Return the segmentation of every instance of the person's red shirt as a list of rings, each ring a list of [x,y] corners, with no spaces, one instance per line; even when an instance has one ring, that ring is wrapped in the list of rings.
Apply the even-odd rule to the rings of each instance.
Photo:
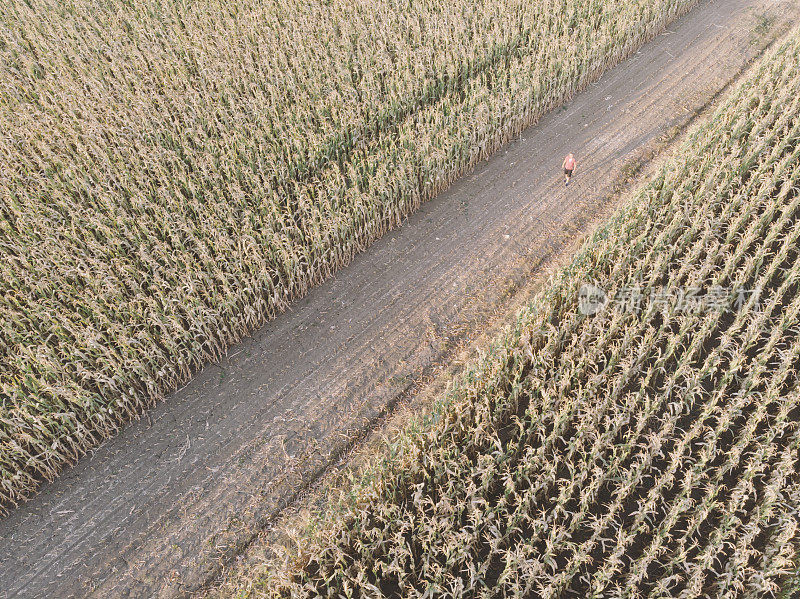
[[[568,170],[573,170],[575,166],[575,160],[573,156],[567,156],[564,161],[564,168]]]

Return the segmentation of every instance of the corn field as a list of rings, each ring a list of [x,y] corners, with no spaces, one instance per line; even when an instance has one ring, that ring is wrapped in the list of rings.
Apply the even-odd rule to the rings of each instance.
[[[0,508],[14,504],[144,408],[185,382],[202,365],[219,358],[228,346],[267,321],[462,173],[633,50],[695,0],[593,0],[589,2],[489,0],[479,6],[467,1],[369,0],[285,3],[274,0],[8,0],[0,8],[0,482]]]
[[[780,596],[781,588],[798,572],[800,539],[800,288],[800,28],[754,67],[711,116],[694,127],[676,153],[639,189],[621,212],[596,234],[484,358],[460,377],[427,426],[417,423],[387,445],[384,457],[373,460],[342,501],[312,520],[309,530],[297,536],[298,549],[279,549],[279,557],[231,579],[236,597],[446,597],[725,598]],[[638,305],[609,301],[634,288],[649,290],[699,289],[707,301],[711,289],[760,290],[741,302],[675,305],[648,297]],[[580,308],[581,290],[588,281],[608,294],[594,315]]]

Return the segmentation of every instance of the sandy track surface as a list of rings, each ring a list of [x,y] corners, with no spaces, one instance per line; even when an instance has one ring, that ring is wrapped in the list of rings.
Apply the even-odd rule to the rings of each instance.
[[[471,336],[546,259],[565,247],[569,237],[583,230],[608,201],[625,167],[673,127],[683,125],[800,13],[793,0],[706,0],[627,60],[456,184],[420,209],[401,228],[385,236],[343,270],[245,342],[236,346],[220,364],[208,366],[185,387],[100,447],[0,523],[0,597],[172,597],[201,587],[226,558],[242,546],[314,477],[435,365],[447,359],[455,343]],[[579,163],[573,183],[565,190],[560,173],[561,158],[572,150]]]

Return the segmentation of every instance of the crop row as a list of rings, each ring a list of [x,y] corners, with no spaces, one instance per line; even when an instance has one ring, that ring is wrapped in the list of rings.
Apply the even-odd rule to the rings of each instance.
[[[0,12],[0,291],[0,506],[16,503],[87,449],[224,352],[225,348],[274,316],[478,160],[652,36],[695,0],[593,0],[589,2],[494,0],[477,5],[471,2],[371,0],[285,3],[276,1],[10,0]]]
[[[342,503],[312,522],[315,528],[299,538],[299,549],[267,563],[259,576],[238,578],[240,596],[347,597],[609,597],[642,598],[760,597],[776,593],[787,576],[797,573],[800,542],[800,254],[800,29],[767,55],[709,118],[694,128],[682,147],[531,305],[488,357],[460,379],[432,425],[403,434]],[[745,302],[714,308],[681,309],[655,302],[643,302],[634,310],[610,301],[593,316],[580,309],[580,289],[589,282],[612,298],[629,289],[721,289],[750,291]]]

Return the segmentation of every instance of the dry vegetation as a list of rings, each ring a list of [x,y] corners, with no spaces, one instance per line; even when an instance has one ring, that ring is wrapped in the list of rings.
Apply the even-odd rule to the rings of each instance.
[[[709,119],[699,124],[661,170],[636,191],[630,204],[596,235],[485,357],[463,375],[429,420],[410,425],[342,496],[295,537],[296,547],[273,546],[274,560],[241,569],[220,591],[238,597],[489,597],[747,598],[794,592],[786,577],[797,571],[800,540],[800,259],[800,29],[791,38],[760,61]],[[579,310],[579,292],[586,280],[620,298],[618,291],[643,289],[640,310],[625,310],[616,300],[592,317]],[[648,291],[678,292],[695,288],[704,301],[691,310]],[[761,289],[738,305],[729,292]],[[730,291],[712,298],[712,288]]]
[[[99,0],[8,0],[0,7],[0,322],[0,506],[14,504],[116,428],[280,310],[484,156],[643,42],[695,0],[595,0],[591,2],[490,0],[480,6],[468,1],[331,0],[327,2]]]

